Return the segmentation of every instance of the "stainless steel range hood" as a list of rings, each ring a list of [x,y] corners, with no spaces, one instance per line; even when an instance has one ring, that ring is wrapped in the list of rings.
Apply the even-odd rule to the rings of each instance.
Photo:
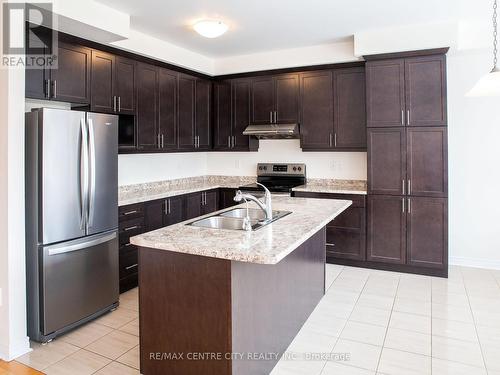
[[[265,125],[250,125],[244,130],[243,134],[245,135],[254,136],[260,139],[282,139],[299,138],[299,131],[298,124],[267,124]]]

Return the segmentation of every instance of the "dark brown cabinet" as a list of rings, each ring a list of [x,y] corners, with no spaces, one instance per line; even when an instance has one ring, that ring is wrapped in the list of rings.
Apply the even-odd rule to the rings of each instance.
[[[178,129],[179,149],[186,149],[190,150],[195,148],[195,100],[196,78],[185,75],[179,75],[178,80]]]
[[[220,188],[219,191],[219,196],[218,200],[219,202],[218,209],[224,209],[239,204],[239,203],[234,201],[234,198],[236,194],[236,189],[226,188]]]
[[[408,198],[407,217],[407,232],[408,264],[421,267],[436,268],[442,269],[447,266],[448,230],[448,218],[447,199],[439,198],[413,197]]]
[[[27,98],[38,99],[53,100],[79,104],[90,104],[91,64],[91,49],[59,40],[57,54],[57,67],[53,69],[26,69],[26,89],[25,94]],[[31,39],[41,38],[49,38],[43,32],[37,36],[30,32],[26,36]]]
[[[219,193],[218,190],[210,190],[201,192],[193,193],[186,196],[186,215],[185,219],[187,220],[203,215],[216,211],[218,208],[218,197]]]
[[[366,104],[365,69],[362,67],[358,68],[352,68],[335,70],[333,74],[334,82],[334,148],[338,150],[365,150],[367,146],[366,143]]]
[[[258,149],[258,141],[256,138],[243,135],[243,132],[250,122],[250,80],[246,79],[234,79],[236,80],[218,82],[214,84],[214,123],[214,149],[222,151],[252,151]]]
[[[136,85],[136,62],[126,58],[115,56],[115,69],[114,92],[114,96],[116,96],[117,113],[124,114],[134,115],[136,108],[135,83]]]
[[[367,110],[367,127],[426,126],[446,126],[447,122],[446,94],[446,58],[444,54],[394,59],[367,61],[366,66]]]
[[[304,151],[362,151],[366,149],[366,103],[365,75],[363,66],[329,71],[315,71],[300,74],[300,116],[301,146]]]
[[[202,206],[202,213],[204,214],[208,214],[218,210],[218,202],[219,194],[218,190],[210,190],[208,191],[202,192],[202,199],[203,197]]]
[[[382,194],[399,195],[404,194],[406,174],[406,165],[405,128],[381,128],[379,129],[368,129],[367,135],[368,141],[368,151],[367,155],[368,163],[368,192],[371,194]]]
[[[297,197],[349,200],[353,202],[351,206],[332,221],[326,225],[326,258],[328,263],[335,263],[340,259],[359,261],[366,261],[366,197],[362,195],[336,194],[324,193],[295,192],[292,194]]]
[[[196,115],[195,120],[195,149],[204,150],[210,149],[212,144],[211,140],[212,136],[211,127],[211,110],[212,106],[211,101],[211,97],[212,85],[210,81],[201,79],[196,79],[196,91],[195,89],[196,96],[195,111]]]
[[[115,56],[107,53],[95,50],[92,50],[91,86],[91,110],[97,112],[113,113],[117,111],[117,103],[116,96],[114,96],[115,74]]]
[[[176,224],[184,220],[184,196],[177,196],[171,197],[166,199],[164,203],[164,209],[163,226],[167,226],[171,225]]]
[[[177,73],[166,69],[160,68],[158,77],[159,81],[158,92],[159,99],[158,114],[159,128],[158,132],[159,136],[159,148],[166,150],[177,149],[178,145],[177,128]]]
[[[154,66],[140,63],[137,67],[136,104],[137,108],[136,113],[137,135],[137,148],[140,150],[149,150],[158,149],[160,145],[158,121],[158,68]]]
[[[333,75],[331,71],[320,71],[304,73],[300,75],[300,99],[301,115],[300,122],[301,146],[303,150],[328,150],[332,148],[333,144],[332,140],[334,129],[333,109],[334,105],[333,100]]]
[[[368,218],[367,231],[368,235],[367,246],[367,260],[376,262],[406,264],[406,214],[405,210],[406,198],[397,196],[372,195],[368,197]]]
[[[165,201],[161,200],[154,200],[156,201],[145,202],[145,232],[153,231],[160,228],[164,227],[164,218],[163,218],[165,210]]]
[[[381,128],[368,130],[368,189],[370,194],[410,195],[436,197],[446,197],[448,188],[447,175],[447,129],[443,127],[423,127],[419,128]]]
[[[252,124],[264,124],[297,123],[299,112],[299,74],[287,74],[270,77],[270,76],[257,77],[251,80],[251,108],[250,112],[251,118],[250,120]]]

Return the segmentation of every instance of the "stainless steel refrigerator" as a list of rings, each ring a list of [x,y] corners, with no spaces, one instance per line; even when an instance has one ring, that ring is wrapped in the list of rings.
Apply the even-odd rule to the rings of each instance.
[[[116,307],[119,299],[118,250],[118,183],[117,178],[118,148],[118,116],[77,111],[41,108],[26,114],[26,231],[28,334],[31,339],[41,342],[45,342]]]

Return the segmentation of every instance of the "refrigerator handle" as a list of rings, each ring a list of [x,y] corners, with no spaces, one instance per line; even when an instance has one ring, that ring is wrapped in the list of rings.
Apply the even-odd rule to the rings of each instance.
[[[95,206],[95,200],[96,178],[96,166],[95,143],[95,136],[93,120],[89,118],[88,120],[89,130],[89,147],[90,181],[90,186],[88,210],[88,227],[92,227],[93,225]]]
[[[87,218],[86,213],[87,215],[88,191],[88,136],[86,124],[83,117],[80,122],[81,137],[80,150],[80,228],[84,230],[86,226]]]

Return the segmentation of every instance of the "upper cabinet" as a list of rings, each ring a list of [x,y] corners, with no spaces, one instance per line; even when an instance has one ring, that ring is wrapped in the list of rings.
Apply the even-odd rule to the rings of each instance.
[[[137,149],[142,150],[156,150],[160,148],[161,144],[158,123],[158,79],[159,73],[157,67],[152,65],[140,63],[137,66],[136,104]]]
[[[181,149],[194,149],[195,147],[195,101],[196,79],[195,77],[189,76],[183,74],[178,77],[178,115],[179,147]]]
[[[214,149],[221,151],[253,151],[258,149],[258,139],[244,135],[243,132],[250,122],[250,92],[251,82],[247,79],[233,79],[235,80],[222,81],[214,83],[214,98],[213,102],[214,114]]]
[[[159,71],[158,91],[159,101],[158,111],[159,129],[159,148],[165,150],[175,150],[178,146],[177,111],[177,73],[168,69],[160,68]]]
[[[211,149],[212,141],[211,120],[212,110],[211,106],[212,94],[212,84],[209,80],[201,79],[197,79],[195,89],[195,149],[203,150],[207,150]]]
[[[446,126],[447,122],[446,93],[446,55],[437,55],[410,57],[405,58],[367,61],[366,67],[367,119],[367,127],[431,126]]]
[[[255,77],[251,81],[251,97],[250,122],[253,124],[267,124],[298,123],[299,105],[299,74],[285,74],[287,75]]]
[[[33,99],[55,100],[77,104],[90,104],[91,49],[66,42],[60,40],[58,43],[57,60],[57,68],[51,69],[26,69],[26,97]],[[40,38],[49,37],[43,34],[35,36],[31,32],[26,36],[29,38]]]
[[[126,58],[115,56],[115,65],[114,96],[116,96],[117,106],[117,112],[121,114],[135,114],[136,104],[135,90],[136,78],[136,62]]]
[[[301,146],[304,151],[364,151],[366,147],[366,105],[365,72],[363,67],[356,67],[334,70],[313,71],[300,74],[300,120]]]

